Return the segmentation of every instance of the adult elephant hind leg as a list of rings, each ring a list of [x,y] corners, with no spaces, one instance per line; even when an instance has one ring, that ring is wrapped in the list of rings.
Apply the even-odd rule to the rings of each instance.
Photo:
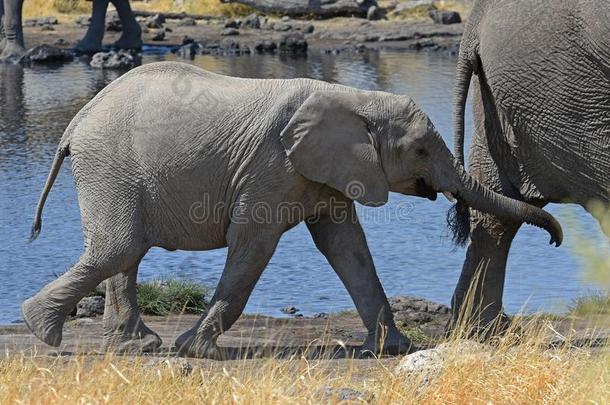
[[[353,204],[350,204],[347,215],[341,217],[346,220],[335,220],[329,216],[322,217],[313,222],[307,224],[317,247],[327,259],[348,291],[368,331],[368,335],[361,349],[363,354],[370,353],[377,354],[381,352],[392,354],[408,352],[411,347],[411,341],[400,333],[395,325],[388,300],[376,272],[364,233],[355,214]]]
[[[138,264],[124,272],[117,274],[106,281],[106,295],[104,317],[104,346],[106,350],[121,353],[130,353],[153,352],[161,346],[162,342],[161,338],[145,324],[141,317],[137,303],[136,288]]]
[[[450,321],[450,327],[455,333],[476,336],[483,338],[499,332],[508,326],[508,318],[503,312],[503,294],[507,259],[512,241],[521,224],[505,222],[491,215],[472,211],[471,232],[471,240],[467,250],[466,257],[459,280],[452,298],[452,317]]]
[[[67,272],[45,286],[34,296],[26,300],[22,305],[22,313],[24,321],[33,334],[46,343],[52,346],[58,346],[62,339],[62,328],[66,318],[81,299],[96,287],[99,283],[115,274],[133,267],[140,259],[142,255],[141,251],[131,250],[121,250],[122,246],[98,246],[94,243],[90,243],[78,263]]]
[[[282,233],[281,230],[246,224],[232,224],[227,235],[228,247],[228,254],[223,273],[210,303],[208,313],[202,317],[194,327],[176,339],[176,345],[180,355],[191,357],[219,359],[232,358],[232,354],[220,349],[216,343],[218,336],[231,327],[240,316],[255,285],[272,256]]]

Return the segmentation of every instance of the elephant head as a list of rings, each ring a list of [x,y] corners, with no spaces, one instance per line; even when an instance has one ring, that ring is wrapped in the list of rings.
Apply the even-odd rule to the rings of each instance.
[[[300,174],[313,181],[325,184],[343,193],[348,197],[365,205],[378,206],[387,203],[389,191],[429,198],[434,201],[439,191],[451,200],[456,197],[475,209],[509,219],[528,223],[544,229],[551,235],[551,243],[562,243],[562,229],[553,216],[537,207],[501,195],[490,190],[471,177],[454,157],[429,119],[409,97],[380,92],[331,90],[314,92],[298,108],[281,134],[281,140],[291,163]]]

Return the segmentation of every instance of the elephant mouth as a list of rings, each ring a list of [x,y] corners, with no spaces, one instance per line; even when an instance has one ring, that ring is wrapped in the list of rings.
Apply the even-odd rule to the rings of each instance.
[[[420,178],[416,180],[415,191],[415,195],[421,197],[427,198],[432,201],[435,201],[437,198],[437,191],[435,190],[426,183],[425,180]]]

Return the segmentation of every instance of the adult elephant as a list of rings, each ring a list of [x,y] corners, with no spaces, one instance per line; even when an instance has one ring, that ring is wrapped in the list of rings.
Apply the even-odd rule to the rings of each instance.
[[[605,0],[480,0],[475,3],[462,40],[457,67],[455,90],[455,156],[463,164],[465,106],[471,80],[474,74],[472,93],[474,116],[474,133],[469,155],[469,172],[480,182],[498,193],[542,207],[548,203],[576,203],[589,210],[591,201],[609,202],[610,172],[610,8]],[[457,320],[461,313],[470,318],[479,320],[483,332],[488,332],[496,319],[508,320],[503,313],[502,299],[507,258],[510,245],[522,222],[478,211],[475,207],[469,211],[458,203],[455,228],[462,229],[457,238],[465,242],[470,231],[470,239],[461,275],[453,297],[453,321]],[[472,310],[464,310],[464,300],[472,284]]]
[[[207,315],[176,341],[184,354],[201,357],[220,357],[215,339],[238,319],[250,294],[285,231],[305,220],[318,249],[324,254],[350,294],[369,333],[362,350],[378,351],[380,335],[385,336],[384,348],[396,352],[405,351],[411,344],[397,329],[354,209],[354,200],[367,205],[383,205],[392,191],[435,199],[438,191],[457,196],[476,208],[544,228],[558,244],[562,239],[561,229],[552,216],[538,208],[493,193],[479,185],[457,163],[426,115],[408,97],[361,90],[308,79],[282,80],[245,79],[220,76],[183,63],[154,63],[137,68],[110,84],[79,112],[63,135],[38,206],[33,228],[34,238],[41,229],[41,210],[63,160],[70,153],[85,235],[85,251],[77,264],[22,304],[23,317],[30,330],[46,344],[60,345],[64,320],[78,301],[103,280],[114,275],[108,286],[111,297],[105,313],[108,344],[120,349],[160,343],[158,337],[141,322],[134,296],[138,264],[149,248],[156,246],[171,250],[207,250],[228,246],[228,258]]]
[[[114,46],[123,49],[141,49],[141,29],[134,16],[128,0],[93,0],[93,7],[90,25],[84,37],[75,47],[77,51],[85,53],[93,53],[102,50],[102,40],[104,35],[106,10],[110,1],[114,5],[121,21],[122,29],[122,36],[115,42]],[[25,53],[25,48],[22,25],[22,12],[23,0],[0,0],[0,61],[17,60]]]

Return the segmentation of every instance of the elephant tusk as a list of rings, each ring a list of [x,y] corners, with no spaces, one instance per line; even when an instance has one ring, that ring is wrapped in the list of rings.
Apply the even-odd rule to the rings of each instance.
[[[448,201],[452,203],[456,201],[456,200],[452,193],[447,191],[442,192],[442,193]]]

